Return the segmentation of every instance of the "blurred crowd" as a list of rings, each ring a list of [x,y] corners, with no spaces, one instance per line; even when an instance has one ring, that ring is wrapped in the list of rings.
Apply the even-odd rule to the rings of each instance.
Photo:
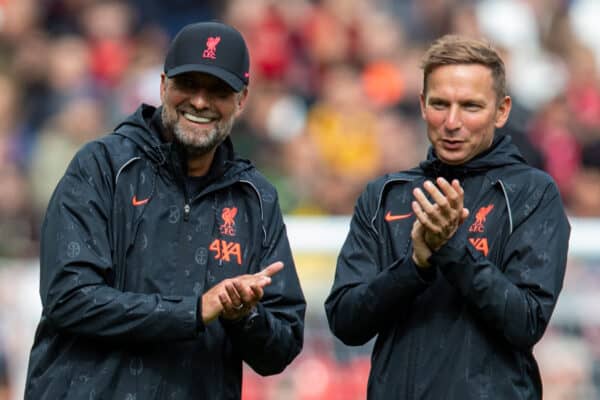
[[[38,227],[51,193],[75,151],[85,142],[107,133],[142,102],[159,104],[159,79],[166,44],[183,24],[197,20],[220,19],[236,26],[245,36],[251,49],[251,102],[233,134],[239,154],[253,160],[278,187],[285,214],[349,214],[363,185],[375,176],[415,165],[426,154],[427,142],[417,100],[422,86],[419,64],[423,49],[435,38],[448,32],[488,38],[505,56],[514,109],[506,132],[511,134],[530,163],[549,172],[557,181],[570,213],[576,216],[600,216],[600,53],[599,2],[592,0],[432,0],[424,2],[405,0],[260,0],[248,1],[126,0],[0,0],[0,188],[0,256],[36,256]]]
[[[219,19],[236,26],[246,37],[251,53],[250,102],[232,135],[238,152],[256,163],[278,188],[284,213],[304,215],[351,214],[355,200],[367,181],[381,174],[411,167],[425,157],[428,144],[417,100],[422,87],[420,56],[432,40],[448,32],[487,38],[503,53],[507,66],[509,90],[514,104],[509,124],[503,130],[512,136],[529,162],[551,174],[557,182],[570,216],[600,217],[600,0],[251,0],[0,0],[0,258],[37,257],[39,226],[52,191],[75,152],[85,142],[109,132],[142,102],[159,105],[159,82],[166,45],[183,24],[200,20]],[[3,361],[0,355],[0,400],[2,396]]]

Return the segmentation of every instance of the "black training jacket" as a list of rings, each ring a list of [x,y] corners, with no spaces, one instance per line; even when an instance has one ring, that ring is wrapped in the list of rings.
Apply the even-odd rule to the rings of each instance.
[[[144,105],[112,134],[88,144],[74,157],[51,199],[43,226],[40,266],[43,312],[31,353],[25,395],[29,400],[84,399],[88,400],[137,399],[240,399],[243,360],[262,375],[279,373],[290,363],[302,348],[305,301],[297,276],[275,190],[248,162],[234,157],[231,142],[227,139],[218,151],[225,157],[219,178],[211,181],[194,197],[186,193],[182,163],[172,144],[162,143],[149,124],[156,109]],[[273,278],[255,312],[248,318],[234,322],[217,320],[205,326],[197,317],[199,296],[225,278],[258,271],[279,259],[285,263],[284,269]]]
[[[570,229],[556,185],[547,174],[525,164],[509,137],[496,137],[491,149],[462,166],[449,167],[441,163],[431,150],[427,160],[413,170],[387,175],[369,184],[357,202],[349,233],[338,259],[334,284],[325,305],[330,328],[347,345],[361,345],[377,335],[368,386],[368,398],[372,400],[391,399],[467,400],[472,399],[541,399],[542,391],[539,371],[531,351],[548,324],[563,283]],[[437,176],[460,179],[465,191],[465,204],[471,214],[451,239],[429,258],[433,268],[427,273],[419,272],[412,260],[411,230],[415,217],[411,210],[412,189]]]

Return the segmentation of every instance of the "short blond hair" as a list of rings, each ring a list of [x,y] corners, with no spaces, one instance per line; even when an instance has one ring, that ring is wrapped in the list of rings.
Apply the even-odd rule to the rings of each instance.
[[[427,83],[429,75],[438,67],[446,65],[473,64],[483,65],[491,70],[494,83],[494,90],[497,96],[498,101],[502,100],[507,94],[506,83],[505,65],[499,54],[488,41],[474,39],[450,34],[441,37],[432,43],[426,52],[422,60],[421,67],[423,70],[423,93],[426,97],[427,89]]]

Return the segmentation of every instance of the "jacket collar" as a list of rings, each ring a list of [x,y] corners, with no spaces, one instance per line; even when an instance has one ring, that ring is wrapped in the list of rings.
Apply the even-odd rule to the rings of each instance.
[[[525,161],[517,148],[512,142],[511,136],[506,135],[496,135],[490,147],[466,163],[459,165],[449,165],[442,162],[435,153],[433,147],[430,147],[427,159],[419,164],[425,176],[432,178],[441,176],[449,180],[456,179],[460,180],[471,174],[475,174],[494,170],[507,165],[525,163]]]

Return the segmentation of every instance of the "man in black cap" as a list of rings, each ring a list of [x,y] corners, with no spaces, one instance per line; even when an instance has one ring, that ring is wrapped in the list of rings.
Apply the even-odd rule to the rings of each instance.
[[[240,399],[243,360],[263,376],[281,372],[302,349],[305,302],[295,269],[275,190],[249,162],[236,157],[229,135],[234,121],[246,105],[249,77],[249,55],[241,33],[222,23],[204,22],[186,26],[175,37],[167,53],[160,88],[162,107],[143,105],[109,135],[85,145],[73,159],[50,202],[42,229],[40,290],[43,311],[30,357],[25,399]]]

